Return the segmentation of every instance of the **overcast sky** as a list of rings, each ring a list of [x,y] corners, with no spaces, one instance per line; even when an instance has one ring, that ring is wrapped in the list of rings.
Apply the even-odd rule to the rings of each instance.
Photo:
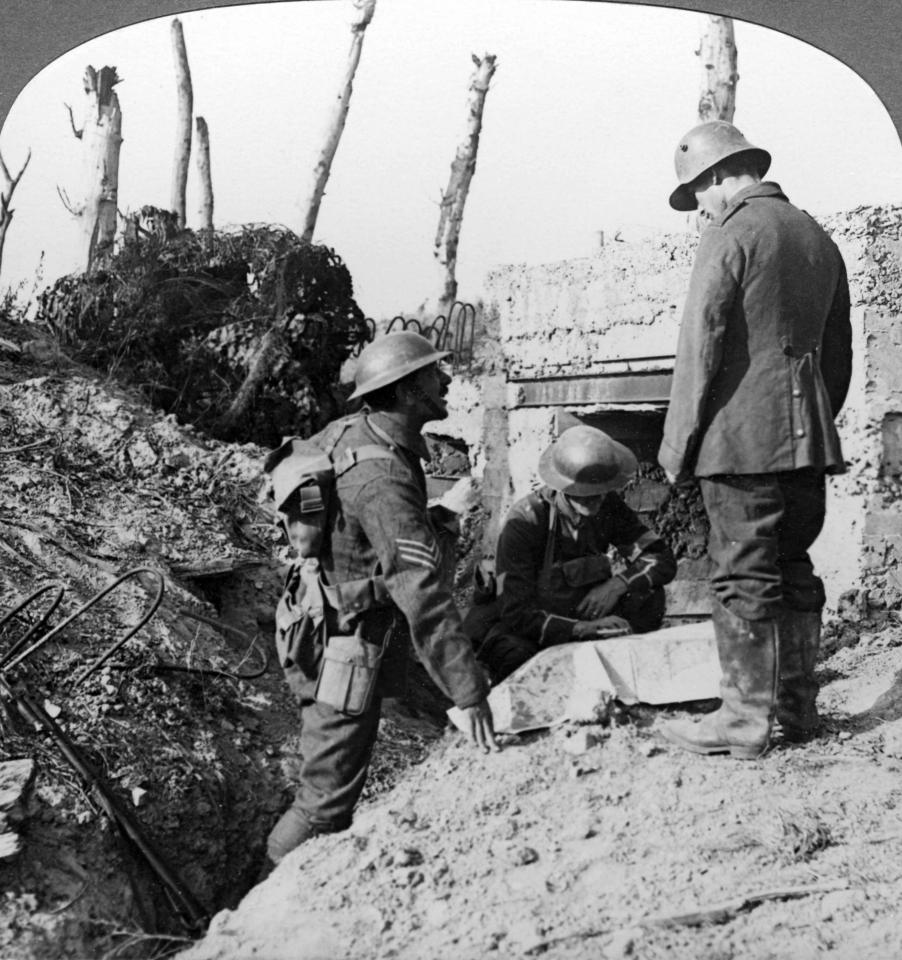
[[[594,254],[599,230],[685,230],[685,217],[670,210],[666,199],[675,184],[671,157],[678,138],[695,122],[701,69],[695,53],[705,17],[697,13],[569,0],[380,0],[366,36],[346,127],[319,216],[315,239],[333,246],[351,269],[360,306],[374,318],[412,310],[437,291],[432,249],[440,198],[465,122],[472,53],[495,53],[498,67],[486,103],[482,141],[461,235],[458,274],[462,299],[476,300],[491,265],[516,262],[538,263]],[[226,7],[182,16],[193,80],[195,114],[205,117],[210,129],[216,225],[267,221],[299,228],[301,198],[306,196],[350,46],[351,0]],[[27,297],[43,250],[43,284],[73,268],[74,224],[57,196],[57,185],[75,197],[79,189],[79,151],[63,103],[81,111],[84,67],[117,66],[123,123],[118,205],[123,212],[148,204],[168,208],[175,134],[176,96],[168,17],[105,35],[66,54],[33,79],[17,100],[0,134],[0,148],[9,168],[17,170],[30,146],[34,156],[14,198],[16,216],[7,238],[0,287],[23,282]],[[888,114],[874,93],[849,68],[802,42],[749,24],[736,23],[740,76],[735,121],[751,141],[773,152],[771,173],[796,203],[815,214],[902,201],[902,149]],[[198,223],[199,196],[193,158],[188,200],[189,226]]]

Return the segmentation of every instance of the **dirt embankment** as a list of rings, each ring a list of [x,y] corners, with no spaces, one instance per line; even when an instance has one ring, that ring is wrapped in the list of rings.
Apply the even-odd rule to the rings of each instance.
[[[184,960],[387,958],[403,959],[543,956],[579,960],[628,957],[693,960],[835,958],[839,960],[883,960],[902,955],[902,929],[898,922],[902,837],[902,627],[892,623],[870,633],[859,629],[852,646],[835,647],[853,638],[832,630],[821,671],[824,734],[806,746],[778,745],[759,762],[678,753],[656,737],[656,724],[681,710],[636,708],[622,726],[553,730],[510,740],[499,755],[482,756],[450,734],[389,795],[361,810],[351,831],[311,842],[289,856],[269,879],[245,898],[238,910],[217,915],[206,938],[183,955]],[[599,742],[580,754],[578,740],[588,729]]]
[[[394,712],[384,719],[368,792],[351,832],[314,841],[289,856],[264,885],[249,892],[266,832],[290,794],[296,714],[274,665],[255,681],[166,669],[171,666],[253,672],[268,646],[279,556],[269,523],[255,505],[259,450],[204,441],[68,364],[0,356],[0,553],[0,611],[55,579],[67,588],[59,620],[134,566],[150,566],[165,578],[166,595],[159,613],[104,669],[73,690],[73,673],[136,622],[156,590],[153,576],[132,579],[37,653],[12,677],[40,701],[60,708],[59,721],[133,811],[164,856],[206,907],[218,911],[206,938],[184,953],[187,958],[476,958],[485,957],[798,958],[877,960],[902,955],[897,905],[901,893],[902,682],[902,628],[893,612],[871,624],[864,609],[830,631],[821,670],[824,735],[804,747],[779,746],[760,762],[748,763],[674,753],[656,738],[655,725],[676,710],[635,709],[619,726],[561,729],[510,740],[499,755],[481,756],[449,733],[430,746],[431,729]],[[1,864],[0,953],[5,958],[143,957],[188,944],[166,904],[120,844],[98,804],[45,736],[5,713],[0,759],[33,756],[38,770],[34,790],[17,829],[24,844],[18,856]],[[189,618],[186,609],[238,628],[241,638]],[[25,626],[15,622],[0,637],[2,651]],[[142,929],[153,924],[173,939],[150,939]],[[588,731],[598,742],[580,753],[578,739]]]
[[[0,331],[0,618],[44,585],[58,583],[64,598],[48,624],[55,627],[128,571],[148,567],[152,572],[130,577],[5,676],[14,689],[45,706],[132,815],[167,864],[209,913],[237,903],[256,878],[267,832],[291,796],[298,713],[282,679],[272,648],[272,617],[285,556],[269,516],[257,504],[263,449],[211,441],[154,412],[128,392],[60,356],[35,330],[18,325]],[[0,820],[0,836],[16,835],[20,851],[6,860],[0,844],[0,955],[11,960],[160,957],[191,940],[148,870],[121,841],[97,798],[47,735],[23,720],[12,704],[0,702],[0,762],[23,758],[35,760],[31,792]],[[422,758],[433,728],[396,712],[384,722],[390,740],[378,751],[367,798],[388,790],[402,770]],[[124,636],[152,605],[162,579],[165,593],[157,614],[97,672],[75,685],[78,672]],[[0,629],[0,658],[47,609],[56,591],[49,591]]]

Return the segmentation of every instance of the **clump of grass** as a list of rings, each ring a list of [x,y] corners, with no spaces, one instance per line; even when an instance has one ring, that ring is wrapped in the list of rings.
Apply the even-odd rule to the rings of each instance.
[[[799,805],[778,807],[776,811],[778,820],[760,841],[762,845],[774,851],[780,860],[788,864],[798,863],[810,861],[818,852],[830,846],[835,842],[830,826],[820,817],[819,813],[811,808]]]

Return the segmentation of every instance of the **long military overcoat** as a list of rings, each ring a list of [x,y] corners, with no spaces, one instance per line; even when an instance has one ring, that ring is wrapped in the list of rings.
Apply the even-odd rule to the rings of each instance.
[[[845,266],[838,248],[814,219],[791,204],[776,183],[766,182],[747,187],[735,195],[727,209],[704,230],[699,244],[681,324],[673,382],[658,462],[677,477],[772,473],[810,467],[832,473],[844,472],[843,458],[834,420],[845,399],[851,374],[851,336],[849,292]]]

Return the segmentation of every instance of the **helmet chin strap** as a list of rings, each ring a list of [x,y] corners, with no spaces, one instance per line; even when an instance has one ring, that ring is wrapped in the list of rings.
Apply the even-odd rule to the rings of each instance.
[[[412,382],[409,388],[411,393],[426,404],[433,414],[438,415],[444,413],[443,408],[431,397],[422,389],[418,383]]]

